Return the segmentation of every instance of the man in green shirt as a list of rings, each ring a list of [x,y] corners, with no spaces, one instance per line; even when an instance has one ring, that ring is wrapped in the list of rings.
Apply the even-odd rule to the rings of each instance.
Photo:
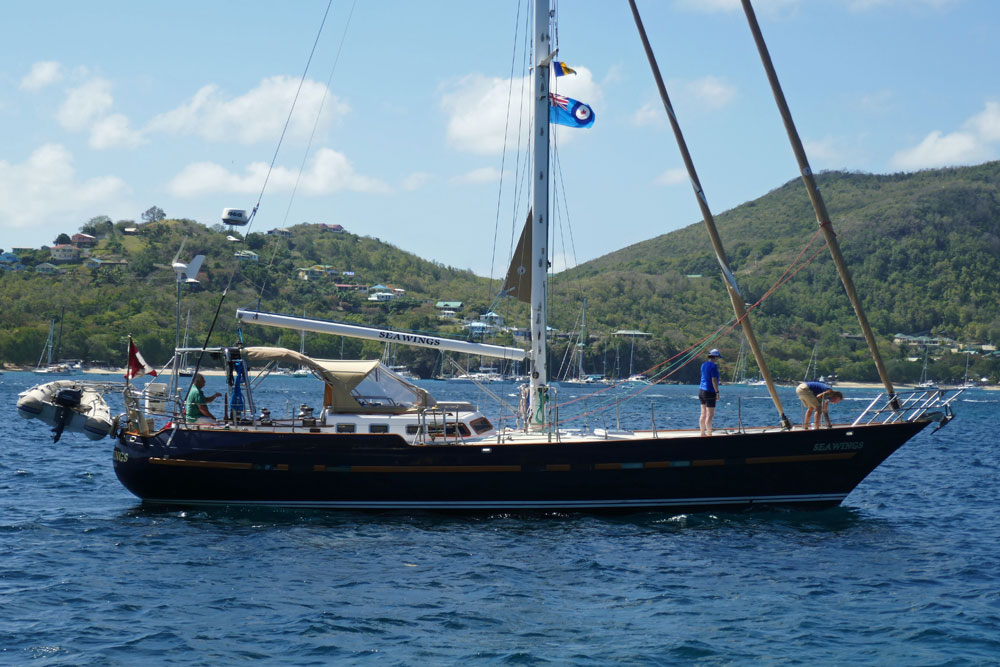
[[[187,423],[213,423],[217,421],[208,409],[207,404],[222,394],[217,393],[207,398],[202,391],[205,384],[205,377],[199,373],[195,378],[194,383],[188,395],[186,403],[186,419]]]

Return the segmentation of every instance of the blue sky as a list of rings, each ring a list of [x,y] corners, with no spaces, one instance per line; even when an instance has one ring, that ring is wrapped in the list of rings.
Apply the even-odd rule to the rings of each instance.
[[[251,208],[256,203],[327,2],[177,2],[44,2],[7,4],[0,42],[0,247],[39,246],[99,215],[136,220],[153,204],[172,216],[214,224],[225,207]],[[334,1],[253,227],[257,231],[304,222],[338,223],[355,233],[379,238],[428,259],[488,276],[502,274],[526,199],[518,193],[517,117],[507,123],[508,91],[520,91],[522,66],[511,64],[522,41],[517,2],[399,1]],[[1000,3],[989,0],[757,0],[759,20],[814,170],[839,169],[883,173],[982,163],[1000,155]],[[556,268],[572,265],[701,220],[626,2],[564,0],[558,4],[559,56],[579,73],[558,79],[558,91],[591,104],[597,119],[593,129],[558,131],[559,209],[553,243]],[[760,196],[798,174],[738,0],[640,0],[639,7],[712,209],[716,214]]]

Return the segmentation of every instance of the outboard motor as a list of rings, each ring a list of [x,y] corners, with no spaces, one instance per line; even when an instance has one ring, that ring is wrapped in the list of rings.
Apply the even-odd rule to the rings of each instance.
[[[58,391],[54,399],[56,406],[54,417],[55,424],[52,430],[54,443],[59,441],[65,427],[72,418],[74,409],[80,407],[82,396],[82,390],[75,388],[63,388]]]

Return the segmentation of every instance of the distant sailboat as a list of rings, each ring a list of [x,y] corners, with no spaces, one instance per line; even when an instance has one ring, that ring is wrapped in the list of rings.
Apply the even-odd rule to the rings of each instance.
[[[292,377],[301,378],[312,376],[312,373],[306,367],[302,366],[288,374]],[[304,354],[305,346],[305,330],[300,330],[300,354]]]
[[[817,371],[817,357],[818,343],[814,345],[811,357],[804,374],[802,382],[814,381],[816,379]]]
[[[55,319],[50,319],[50,325],[47,339],[33,373],[42,374],[57,373],[59,369],[52,362],[53,355],[55,324]],[[46,364],[43,367],[43,358]]]
[[[561,375],[560,383],[571,384],[592,384],[597,381],[595,377],[584,372],[583,360],[586,343],[586,315],[587,299],[584,297],[582,306],[579,335],[576,342],[569,350],[569,361]]]
[[[971,352],[967,352],[966,355],[967,356],[964,376],[963,383],[961,386],[963,388],[974,388],[979,385],[969,379],[969,369]]]
[[[925,346],[925,356],[922,371],[919,382],[916,386],[923,389],[931,389],[936,388],[936,383],[928,378],[928,358],[929,354],[928,349],[929,346]]]
[[[746,351],[746,341],[742,337],[740,347],[738,354],[733,377],[733,384],[739,384],[751,386],[766,386],[766,381],[759,378],[752,378],[747,375],[746,370],[749,356]]]

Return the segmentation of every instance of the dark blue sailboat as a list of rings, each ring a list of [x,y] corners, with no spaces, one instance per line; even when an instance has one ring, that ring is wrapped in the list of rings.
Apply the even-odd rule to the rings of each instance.
[[[943,425],[953,417],[950,405],[959,392],[896,393],[886,379],[886,394],[875,400],[854,419],[820,431],[794,427],[784,415],[764,360],[756,358],[778,411],[774,424],[721,432],[707,439],[695,431],[566,430],[559,428],[546,367],[546,270],[548,263],[549,68],[551,57],[549,2],[540,0],[535,10],[534,51],[534,193],[530,215],[514,258],[507,291],[531,303],[532,323],[530,351],[246,310],[236,312],[242,323],[330,333],[515,360],[530,359],[531,371],[516,429],[494,424],[469,403],[440,401],[376,361],[336,362],[312,359],[288,349],[235,347],[216,349],[240,388],[244,405],[216,424],[185,424],[178,405],[156,415],[142,393],[128,392],[114,450],[114,470],[125,487],[144,501],[175,504],[232,504],[332,508],[465,510],[600,510],[667,509],[672,511],[781,505],[818,508],[837,505],[874,469],[913,436],[933,423]],[[321,413],[304,408],[294,418],[274,419],[265,406],[258,407],[240,369],[283,363],[309,368],[323,385]],[[756,357],[759,352],[715,231],[710,227],[731,296]],[[705,199],[691,171],[700,202]]]

